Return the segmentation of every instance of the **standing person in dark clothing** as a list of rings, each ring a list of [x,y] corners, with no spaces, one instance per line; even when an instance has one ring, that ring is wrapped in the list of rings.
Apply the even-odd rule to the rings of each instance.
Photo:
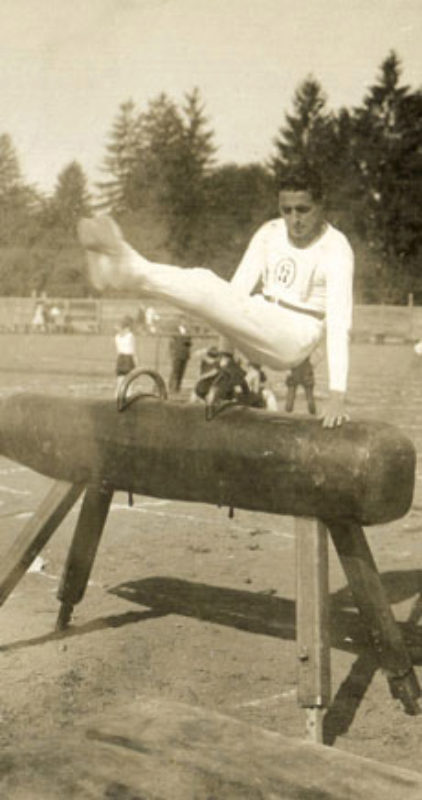
[[[185,323],[184,317],[181,317],[177,326],[177,330],[170,340],[169,346],[171,361],[171,372],[169,380],[169,390],[173,393],[180,393],[183,378],[190,356],[192,340]]]

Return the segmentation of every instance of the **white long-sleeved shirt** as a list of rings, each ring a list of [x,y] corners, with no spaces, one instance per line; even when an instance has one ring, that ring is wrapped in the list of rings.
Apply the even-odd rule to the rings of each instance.
[[[296,307],[323,312],[325,318],[329,383],[330,390],[346,391],[349,360],[349,334],[352,322],[354,256],[346,236],[328,223],[320,237],[307,248],[298,248],[289,242],[285,221],[281,218],[265,223],[254,235],[232,279],[232,284],[242,293],[251,294],[259,284],[262,294],[283,301]]]
[[[130,355],[136,358],[136,341],[133,332],[128,330],[118,332],[115,336],[115,342],[116,350],[118,355]]]

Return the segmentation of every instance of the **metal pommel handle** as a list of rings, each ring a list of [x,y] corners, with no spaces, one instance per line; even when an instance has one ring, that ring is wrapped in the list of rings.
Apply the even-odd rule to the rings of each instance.
[[[139,368],[135,368],[126,376],[119,389],[117,397],[117,408],[119,412],[123,411],[136,400],[148,397],[156,397],[163,400],[168,399],[168,394],[165,382],[161,375],[157,371]],[[150,392],[141,391],[139,389],[128,394],[128,391],[134,381],[143,376],[149,376],[152,380],[156,391]]]

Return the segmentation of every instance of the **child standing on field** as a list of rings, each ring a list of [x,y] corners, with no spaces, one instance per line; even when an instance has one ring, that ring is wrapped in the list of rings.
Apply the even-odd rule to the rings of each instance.
[[[136,348],[136,342],[133,330],[134,324],[133,319],[129,316],[125,316],[122,320],[115,336],[115,344],[117,353],[116,370],[117,381],[116,394],[118,394],[120,387],[128,373],[137,366],[138,362]]]

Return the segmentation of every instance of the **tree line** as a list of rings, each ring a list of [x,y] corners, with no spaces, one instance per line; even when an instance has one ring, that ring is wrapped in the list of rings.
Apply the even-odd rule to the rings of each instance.
[[[277,182],[289,165],[304,161],[318,169],[324,179],[328,219],[348,234],[356,253],[356,299],[360,302],[406,302],[409,291],[422,300],[420,261],[422,257],[422,231],[419,218],[422,201],[422,91],[402,84],[400,58],[391,51],[382,63],[373,84],[368,87],[359,107],[330,110],[322,85],[311,75],[296,88],[291,106],[273,140],[273,149],[265,163],[217,164],[217,144],[198,87],[187,93],[181,106],[164,92],[149,102],[145,110],[139,110],[131,99],[120,104],[106,140],[101,168],[103,179],[90,191],[87,177],[76,159],[59,173],[53,193],[47,197],[25,182],[10,135],[0,134],[0,294],[28,296],[33,292],[66,297],[92,295],[84,269],[83,256],[76,242],[75,228],[78,218],[102,211],[111,212],[121,224],[129,241],[151,260],[210,267],[224,277],[230,278],[251,236],[260,224],[277,214]]]

